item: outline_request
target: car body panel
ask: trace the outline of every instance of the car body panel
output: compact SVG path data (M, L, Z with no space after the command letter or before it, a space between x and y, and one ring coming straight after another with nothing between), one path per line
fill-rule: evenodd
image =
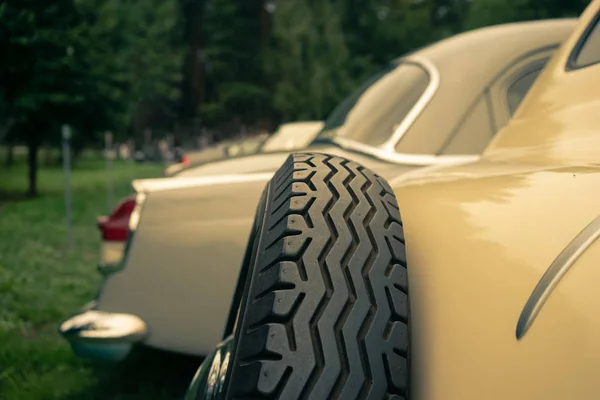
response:
M239 269L230 266L237 266L242 258L257 202L268 178L226 184L212 184L203 190L197 186L180 189L154 192L147 198L136 233L127 257L127 266L121 272L108 276L98 297L98 309L107 312L123 312L137 315L148 324L150 333L146 342L150 346L205 356L222 336L225 322ZM156 208L170 209L170 213L146 213L146 209ZM241 192L247 201L239 202Z
M571 50L592 19L600 10L600 0L595 0L582 15L579 26L544 71L509 124L476 162L412 172L391 182L402 214L406 244L411 298L411 323L414 397L422 399L499 399L514 398L557 399L596 399L600 388L597 373L600 369L600 305L596 283L600 280L600 228L598 223L600 214L600 121L598 117L600 92L600 63L569 72L565 69ZM523 316L531 315L527 331L523 326ZM571 258L562 257L566 251L571 251ZM539 293L540 287L547 292L543 298Z
M283 163L289 155L289 152L275 152L271 153L259 154L207 164L191 170L183 172L177 178L192 178L239 174L250 174L272 172L276 171ZM358 161L367 163L374 166L377 170L388 170L395 171L403 168L407 170L411 169L409 164L405 165L394 164L357 151L353 151L342 148L338 146L324 145L312 145L305 151L314 151L343 156L351 156Z
M99 311L138 315L148 326L148 335L144 343L150 346L190 354L207 355L222 337L257 202L270 173L279 168L289 153L277 152L240 157L219 161L188 170L171 179L135 182L137 187L146 194L139 224L129 249L124 270L107 276L97 298ZM342 138L333 140L334 145L318 141L306 150L327 153L351 159L373 170L385 178L390 179L423 166L477 159L478 155L439 157L434 154L398 154L394 146L373 147ZM554 44L562 33L563 39L574 25L573 20L524 24L547 32L544 44ZM394 130L391 140L406 141L413 134L411 124L431 114L427 107L410 115L416 119ZM443 89L433 87L435 95L442 95L447 108L451 108L455 98L454 93L444 93ZM436 125L440 130L440 135L450 135L453 128L446 129L446 119L434 117ZM472 53L453 45L456 55L446 55L447 59L458 60L458 51L464 58ZM496 42L503 41L502 29L490 29ZM513 61L505 59L488 76L496 76L501 68ZM412 61L427 64L416 52L408 56ZM235 181L216 183L215 179L222 176L225 181L233 176L243 176ZM509 35L508 39L526 53L532 50L522 49L522 44ZM206 179L202 184L187 185L185 180ZM454 77L444 78L448 71L441 71L440 82ZM424 107L430 99L422 96ZM481 93L485 88L481 87L473 93ZM517 30L513 25L508 30Z
M521 59L530 55L532 51L539 51L544 48L560 45L576 25L574 19L560 19L556 20L508 24L484 28L460 34L439 42L418 53L418 57L426 59L443 70L458 71L465 71L465 48L469 49L471 59L475 53L480 57L469 65L469 70L462 73L444 74L440 82L438 91L445 95L433 97L427 106L427 113L437 116L433 118L420 117L416 119L411 128L411 135L404 136L395 146L397 150L406 153L420 153L424 142L437 155L443 148L450 134L458 127L469 108L473 106L473 100L481 94L481 89L491 86L502 74L495 66L502 65L508 68ZM508 120L495 121L496 128L502 127ZM493 51L490 51L490 42L494 42ZM440 129L449 131L444 134L440 133ZM551 30L543 29L551 24ZM519 42L519 48L512 47ZM502 40L498 40L498 35L502 35Z
M271 175L267 173L249 174L232 176L220 175L207 177L203 185L198 177L192 186L186 186L186 179L171 179L172 187L165 189L159 185L163 179L136 182L136 186L147 193L139 224L127 255L127 265L122 271L107 277L97 299L97 309L105 312L126 313L139 316L148 326L149 333L145 345L195 355L207 355L222 337L243 256L260 195ZM360 159L364 164L376 167L383 162L368 157L346 152L338 148L329 148L327 152ZM384 176L392 177L415 168L385 163L385 168L378 168ZM147 212L167 208L169 212ZM288 156L285 152L277 166Z
M514 116L510 128L506 127L490 144L484 153L488 158L526 158L529 162L552 163L594 163L599 161L598 146L598 110L600 110L600 81L599 77L600 63L576 70L570 70L566 67L574 47L596 13L594 7L590 6L580 18L587 23L579 24L559 52L555 54L546 69L542 72L532 90L528 93Z
M537 165L505 166L501 163L481 163L452 168L437 176L396 185L395 189L404 223L410 281L413 348L419 376L419 387L426 391L423 398L513 398L516 388L531 388L522 393L523 398L586 398L589 388L579 382L592 382L600 365L600 346L595 339L600 332L600 320L591 317L600 313L600 303L593 301L600 272L597 267L600 257L600 243L595 243L576 263L542 310L537 320L521 341L517 341L515 333L517 322L526 301L542 275L558 255L581 230L600 214L600 204L592 192L600 193L600 167L541 167ZM577 360L583 368L574 370L570 368ZM549 376L554 376L552 383L546 382Z

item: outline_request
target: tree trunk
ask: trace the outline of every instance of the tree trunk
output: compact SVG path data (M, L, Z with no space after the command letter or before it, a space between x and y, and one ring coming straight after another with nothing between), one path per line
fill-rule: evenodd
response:
M264 0L259 0L260 8L261 30L261 38L263 42L263 46L264 46L269 37L270 29L269 24L270 26L270 20L269 22L270 17L269 12L267 9L267 2Z
M39 145L36 141L31 141L28 145L28 177L29 185L27 193L27 197L32 197L37 196L37 182L38 160L38 153Z
M184 78L182 82L182 114L187 123L193 125L194 120L197 115L198 107L202 103L204 95L204 64L202 58L202 21L204 5L205 0L182 0L186 23L185 24L185 37L187 44L187 52L184 67Z

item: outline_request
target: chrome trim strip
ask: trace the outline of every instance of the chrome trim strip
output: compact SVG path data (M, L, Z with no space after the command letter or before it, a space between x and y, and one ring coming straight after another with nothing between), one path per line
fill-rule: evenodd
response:
M524 307L518 320L516 330L516 337L518 341L523 337L531 326L547 300L560 281L566 274L578 259L596 240L600 238L600 216L598 216L575 237L563 250L552 263L546 271L531 294Z
M134 343L144 340L148 333L148 330L145 322L135 315L118 313L112 313L90 309L77 314L61 323L59 327L59 332L71 343Z
M415 154L399 153L395 151L397 145L432 99L439 88L441 80L441 76L437 68L432 62L425 58L414 55L401 61L401 63L408 63L418 65L426 70L430 78L430 83L421 96L415 105L399 125L390 138L380 146L372 146L350 139L342 137L335 137L331 140L342 148L356 151L373 156L382 160L394 163L416 166L445 165L467 162L473 162L480 159L481 155L453 155Z
M440 156L428 154L411 154L392 152L379 148L374 147L346 138L337 137L332 139L333 142L346 149L353 150L370 155L383 160L399 164L419 166L440 165L446 165L464 162L471 162L479 160L482 156L478 155L440 155Z
M413 55L400 62L403 63L409 63L418 65L426 70L431 81L417 102L399 125L392 135L383 145L378 147L387 152L395 153L395 148L400 140L406 133L431 100L439 88L441 79L439 71L432 62L425 58Z
M273 177L273 172L267 173L256 173L229 175L215 175L196 177L175 177L143 179L133 180L132 185L136 192L161 191L175 189L183 189L198 186L206 186L220 184L226 184L239 182L266 181Z

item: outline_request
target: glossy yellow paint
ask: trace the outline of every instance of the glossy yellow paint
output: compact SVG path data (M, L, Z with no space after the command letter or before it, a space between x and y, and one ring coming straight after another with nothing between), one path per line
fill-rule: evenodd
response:
M410 281L413 379L413 398L454 400L557 399L600 399L600 296L600 239L588 246L555 288L528 331L519 341L516 336L517 322L525 304L548 267L582 230L600 214L600 64L582 69L565 72L566 61L579 37L600 8L600 0L594 0L584 13L576 30L555 56L518 111L515 117L490 146L479 161L417 172L393 182L404 223Z
M524 158L529 162L579 164L600 162L600 136L598 132L600 125L600 63L581 69L568 71L566 67L568 58L576 44L600 8L600 3L595 0L586 9L573 33L555 54L526 96L510 123L500 132L484 152L484 156L491 159L514 158Z

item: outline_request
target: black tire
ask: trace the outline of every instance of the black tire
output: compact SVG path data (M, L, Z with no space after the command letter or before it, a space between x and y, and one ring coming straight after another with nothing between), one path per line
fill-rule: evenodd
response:
M256 239L262 230L263 223L265 212L268 184L260 198L255 215L253 224L246 248L245 253L240 272L232 300L230 309L223 336L224 340L233 333L235 328L243 296L245 292L246 282L249 272L252 258L255 257L256 245L255 246Z
M255 237L250 240L244 265L244 288L235 329L232 358L228 371L226 398L231 399L403 399L409 399L409 318L408 285L403 228L395 196L385 180L362 166L342 158L321 154L294 154L288 158L265 188L264 215L257 215Z

